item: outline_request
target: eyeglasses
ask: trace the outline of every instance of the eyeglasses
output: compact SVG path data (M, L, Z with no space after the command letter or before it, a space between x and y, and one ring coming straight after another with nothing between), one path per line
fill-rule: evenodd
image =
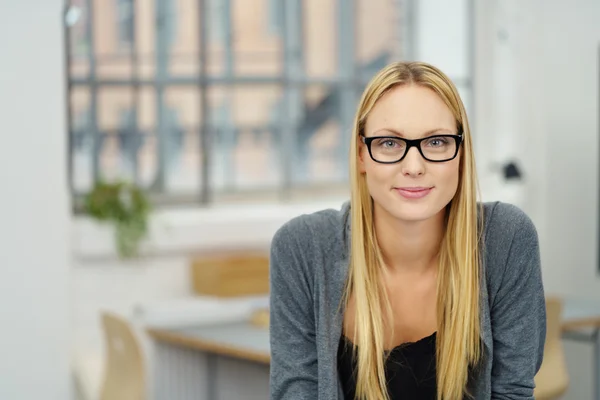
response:
M417 147L420 153L425 160L432 162L444 162L452 160L457 156L460 145L463 139L462 132L456 135L439 135L431 136L419 139L405 139L394 136L386 136L366 137L361 134L361 139L366 145L370 155L373 160L379 163L388 164L396 163L402 161L411 147Z

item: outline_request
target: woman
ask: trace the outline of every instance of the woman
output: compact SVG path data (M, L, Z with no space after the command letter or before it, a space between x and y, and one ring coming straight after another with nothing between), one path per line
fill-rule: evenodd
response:
M541 276L537 233L530 219L516 207L502 203L478 203L476 199L476 174L472 143L466 112L457 91L447 76L431 65L416 62L390 64L374 77L363 94L354 124L350 156L351 180L351 201L338 210L325 210L293 219L278 230L271 243L271 399L293 399L533 399L535 375L541 365L545 335L545 302Z

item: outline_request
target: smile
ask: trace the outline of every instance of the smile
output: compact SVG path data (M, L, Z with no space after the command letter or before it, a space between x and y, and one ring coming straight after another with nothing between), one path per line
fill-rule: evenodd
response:
M413 199L419 199L424 197L428 195L432 191L433 187L403 187L393 189L404 198Z

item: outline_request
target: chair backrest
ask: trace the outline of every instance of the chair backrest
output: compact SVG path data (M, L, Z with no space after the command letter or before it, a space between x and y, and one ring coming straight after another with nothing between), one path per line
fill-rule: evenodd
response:
M145 400L145 378L144 363L141 346L130 324L124 319L114 314L105 312L102 316L102 320L106 349L106 363L104 380L101 392L100 400Z
M551 297L546 297L546 303L547 325L543 364L535 378L536 388L534 394L536 399L544 400L555 399L559 397L566 392L569 382L563 346L561 339L562 331L561 325L563 304L561 298Z
M553 346L557 344L561 345L562 328L561 330L563 304L561 299L554 297L547 297L546 300L547 325L546 344Z

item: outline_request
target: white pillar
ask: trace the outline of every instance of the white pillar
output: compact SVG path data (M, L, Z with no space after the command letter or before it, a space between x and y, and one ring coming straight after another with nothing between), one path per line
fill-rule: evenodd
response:
M59 400L70 399L69 380L69 344L68 281L70 257L68 236L69 232L69 196L67 182L67 141L65 119L63 52L63 39L61 23L62 0L0 0L0 166L0 399L22 400L39 399Z

